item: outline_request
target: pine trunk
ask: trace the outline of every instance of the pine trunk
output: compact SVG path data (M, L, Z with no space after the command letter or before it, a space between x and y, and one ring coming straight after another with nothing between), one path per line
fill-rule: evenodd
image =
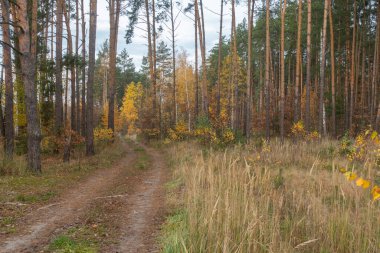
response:
M266 117L265 124L266 140L269 141L270 135L270 98L269 94L270 78L270 72L269 74L270 68L270 32L269 28L270 14L270 0L266 0L266 42L265 73L265 111Z
M96 36L97 16L97 0L90 0L90 19L89 42L89 62L88 73L87 94L86 117L86 155L91 156L95 154L94 148L93 117L93 89L94 81L95 59Z
M56 5L57 5L56 10L56 52L55 57L56 57L55 61L56 65L55 67L56 71L55 94L55 128L56 134L60 134L62 130L63 126L63 101L62 94L63 96L62 77L62 34L63 26L62 22L63 8L63 0L57 0Z
M332 128L332 136L336 137L336 111L335 92L336 94L335 87L335 59L334 40L334 36L332 12L332 8L333 6L331 0L330 0L329 9L329 13L330 33L330 51L331 57L330 55L331 67L331 83L332 103L332 120L331 124Z
M284 43L285 19L286 7L287 2L284 0L284 2L281 1L282 5L283 5L281 11L281 40L280 61L280 111L280 131L281 141L283 144L284 140L284 125L285 105L285 71L284 52L284 48L285 50Z
M295 94L295 101L294 118L294 122L298 122L300 119L300 86L301 78L300 74L301 56L301 42L302 22L302 0L299 0L298 7L298 22L297 39L297 43L296 64L296 73Z
M28 0L19 0L17 3L19 8L18 17L18 25L23 32L18 35L19 45L19 50L21 54L20 61L25 93L25 100L27 124L27 143L28 147L27 154L27 168L36 173L41 173L40 145L41 137L39 116L37 106L37 95L35 83L35 76L36 72L35 67L35 54L33 54L33 47L34 43L30 39L35 37L30 31L29 19L27 14L28 6Z
M3 45L3 67L5 71L5 76L4 80L5 84L5 105L4 120L1 121L4 123L4 129L5 141L4 146L5 156L9 159L13 159L14 141L14 130L13 107L13 89L12 66L11 49L10 47L11 43L10 36L10 30L9 26L10 22L10 8L8 0L2 0L1 3L2 15L3 21L2 23L3 41L5 45ZM3 72L1 76L3 82Z
M324 5L324 14L323 21L322 36L321 55L320 70L319 91L319 130L320 134L326 134L324 131L324 125L325 121L324 118L325 115L324 110L324 90L325 76L326 54L326 37L327 19L329 4L329 0L325 0Z

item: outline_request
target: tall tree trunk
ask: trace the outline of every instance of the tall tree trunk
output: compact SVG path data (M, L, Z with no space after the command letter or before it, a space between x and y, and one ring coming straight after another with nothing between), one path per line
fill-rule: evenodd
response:
M150 80L152 85L153 91L152 98L152 107L153 111L152 112L155 118L157 106L157 98L156 85L155 70L153 56L155 50L153 50L152 41L152 32L150 20L150 14L149 1L145 0L146 21L147 26L148 46L148 58L149 66ZM155 123L151 126L155 125Z
M285 72L284 51L285 48L284 45L285 17L287 0L283 0L285 1L281 4L283 5L281 9L281 40L280 61L280 111L280 129L281 141L283 144L284 140L284 125L285 105Z
M354 103L354 96L355 76L355 68L356 64L357 64L355 60L356 50L356 26L357 24L356 19L356 15L357 5L356 0L354 0L354 11L353 15L354 22L353 26L352 43L351 63L350 78L350 96L349 125L349 129L352 129L353 125Z
M3 110L1 106L0 107L0 135L3 137L5 137L5 120ZM4 73L4 65L2 65L1 68L0 86L0 104L2 104L3 90L3 85L4 81L3 77ZM4 150L5 148L5 142L4 144Z
M176 17L174 16L173 5L173 0L170 0L170 14L171 28L171 32L172 52L172 57L173 77L173 120L172 124L175 125L177 122L177 101L176 82L176 63L175 34L175 29L176 31L175 25L175 21Z
M223 38L222 34L223 30L223 20L224 0L221 0L220 15L219 39L218 54L218 71L217 90L217 96L216 98L217 102L217 106L216 113L217 117L220 117L220 113L221 109L220 105L221 89L221 83L220 85L221 79L222 59L222 48ZM247 0L250 2L252 0ZM250 5L249 3L247 4ZM249 50L249 52L248 55L250 52Z
M77 100L76 107L76 129L77 133L80 133L81 120L80 119L80 96L79 77L79 72L80 72L78 63L79 55L79 51L78 53L79 47L79 1L77 0L76 3L76 30L75 49L75 70L76 76L75 74L76 80L75 79L76 85L76 102Z
M246 95L246 99L245 126L245 133L248 138L250 137L251 133L251 125L252 103L252 79L251 81L252 73L252 38L253 20L254 8L255 0L248 0L248 39L247 43L248 43L247 71Z
M25 92L26 116L28 124L27 125L27 132L28 136L27 141L28 148L27 155L27 168L36 173L41 173L40 145L41 137L39 116L37 106L37 94L35 84L35 56L33 53L33 46L34 44L31 39L35 35L30 34L29 21L27 12L28 8L28 0L18 0L17 3L19 8L18 17L18 25L23 32L20 33L18 37L19 43L19 48L21 55L21 67Z
M311 0L307 0L308 7L307 26L307 53L306 51L307 56L306 77L306 96L305 115L305 122L306 130L310 131L310 106L311 76Z
M71 92L70 103L71 109L70 107L71 113L70 117L71 125L71 129L75 131L76 129L76 87L75 80L76 82L75 71L75 66L73 62L70 62L70 72ZM72 58L73 56L73 46L71 29L70 24L70 13L67 11L65 5L63 9L63 14L64 14L67 32L67 38L68 53ZM69 0L69 4L70 6L70 2Z
M329 0L325 0L324 5L324 15L323 19L322 38L321 53L320 74L320 80L319 89L320 93L319 102L319 130L320 134L325 134L324 131L324 115L325 117L324 110L324 90L325 76L326 54L326 37L327 19L329 4Z
M269 94L270 78L269 74L270 68L270 32L269 28L270 14L270 0L266 0L266 51L265 56L266 54L265 61L265 111L266 117L265 124L266 140L269 141L270 135L270 98Z
M82 77L82 81L81 112L81 134L82 136L86 136L86 27L84 9L84 0L81 0L81 20L82 46L82 74L81 79Z
M195 10L194 17L194 29L195 33L194 35L195 41L194 39L195 51L195 121L198 117L199 111L199 77L198 72L199 74L198 67L198 14Z
M235 0L231 0L232 13L231 32L232 48L232 74L231 72L232 78L234 103L233 104L233 109L234 119L232 123L233 128L236 132L238 130L239 122L238 116L239 112L239 106L238 108L239 103L238 94L238 85L239 79L238 81L239 69L238 59L237 46L236 22L235 7Z
M377 7L377 28L376 37L375 42L376 40L375 48L374 59L373 74L372 81L374 88L377 82L378 85L380 79L379 71L380 53L380 6L379 4ZM377 109L377 113L375 123L375 128L379 133L380 131L380 103L379 101ZM376 100L373 102L376 103Z
M63 5L63 0L57 0L56 3L57 7L56 8L56 58L55 60L56 64L55 68L56 68L55 99L55 130L57 134L61 133L63 126L63 100L62 95L63 91L62 84L62 29L63 23L62 25Z
M154 80L153 78L154 95L154 99L156 99L157 95L156 87L157 85L157 53L156 55L157 48L156 44L157 42L156 21L156 7L155 0L152 0L152 48L152 54L153 68L153 72ZM159 109L158 113L159 117L159 122L160 138L162 138L163 132L162 125L163 127L162 116L162 107L161 103L162 101L160 97L159 102L160 104L158 109ZM156 115L156 111L154 110L155 115Z
M332 129L332 136L336 137L336 111L335 92L336 94L335 87L335 60L334 39L333 21L332 14L332 8L333 6L331 0L330 1L329 6L330 36L330 51L331 55L330 59L331 63L331 82L332 102L332 123L331 121Z
M301 108L300 99L300 84L302 77L301 79L300 73L301 57L301 42L302 22L302 0L299 0L298 7L298 22L297 39L297 43L296 64L296 73L295 94L295 101L294 118L294 122L298 122L300 119L300 106Z
M10 30L9 26L10 22L10 6L8 0L1 0L2 17L3 23L2 21L3 43L4 41L3 50L3 67L5 70L5 110L4 121L2 117L2 122L4 122L4 127L5 141L4 145L5 155L8 159L13 159L14 143L14 138L13 99L13 90L12 67L11 49L10 47L11 43L10 36ZM3 81L3 72L0 79Z
M68 68L66 68L65 73L65 83L64 100L64 126L66 127L68 111L68 81L69 80L68 77Z
M89 42L89 60L88 75L87 92L86 125L86 155L91 157L95 153L94 149L93 116L93 89L94 81L95 59L96 36L97 16L97 0L90 0L90 19Z
M115 96L116 74L116 62L117 46L118 30L121 0L109 0L110 24L110 40L109 63L109 104L108 109L109 107L108 120L108 128L112 129L112 131L115 131L114 117L115 111L114 113L115 103Z
M202 27L204 27L203 23L200 21L204 18L202 17L201 19L200 15L198 3L198 0L195 0L195 9L198 27L199 37L199 44L201 49L202 69L202 89L201 87L202 93L202 112L204 116L208 117L208 107L207 88L207 76L206 55L206 51L204 39L204 33Z

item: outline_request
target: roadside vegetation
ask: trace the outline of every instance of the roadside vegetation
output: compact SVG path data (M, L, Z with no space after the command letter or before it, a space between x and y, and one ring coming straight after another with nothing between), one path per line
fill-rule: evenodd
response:
M346 136L339 140L319 139L318 132L306 133L301 122L292 126L292 136L282 144L279 139L274 139L269 143L260 138L254 139L247 145L235 144L223 149L217 146L205 146L200 142L185 141L172 144L170 154L173 172L173 181L168 184L168 202L172 211L163 228L163 252L318 252L323 253L377 252L380 247L380 204L380 183L379 152L380 144L377 132L370 129L363 131L354 140Z

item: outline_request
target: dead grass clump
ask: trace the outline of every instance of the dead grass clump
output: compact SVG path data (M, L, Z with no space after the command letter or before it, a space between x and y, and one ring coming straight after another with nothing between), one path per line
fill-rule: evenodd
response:
M380 202L372 202L369 192L346 180L336 168L336 164L348 164L345 159L334 153L336 142L328 141L309 144L305 143L297 144L287 143L282 146L275 141L264 149L251 146L239 146L222 151L208 150L206 155L195 145L178 144L172 151L174 158L178 160L176 173L182 179L184 190L184 200L182 204L186 215L182 221L187 229L181 228L176 250L167 252L310 252L335 252L340 253L377 252L380 247Z

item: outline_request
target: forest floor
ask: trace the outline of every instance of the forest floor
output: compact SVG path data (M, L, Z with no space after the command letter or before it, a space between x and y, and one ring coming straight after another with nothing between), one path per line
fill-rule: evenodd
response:
M14 220L11 232L0 231L0 252L138 252L159 252L159 244L157 240L160 228L165 218L165 190L163 185L167 178L168 173L162 153L153 148L130 142L122 142L126 152L120 159L109 167L100 168L90 173L75 183L68 182L67 186L54 198L43 205L33 208ZM21 209L26 204L19 203Z

